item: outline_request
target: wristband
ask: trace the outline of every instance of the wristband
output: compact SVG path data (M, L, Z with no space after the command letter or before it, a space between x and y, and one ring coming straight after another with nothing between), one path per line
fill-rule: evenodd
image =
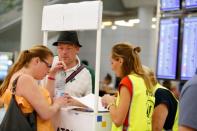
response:
M115 103L113 102L109 104L108 104L107 108L109 111L111 106L115 106Z
M53 77L48 76L48 79L51 80L55 80L55 78Z

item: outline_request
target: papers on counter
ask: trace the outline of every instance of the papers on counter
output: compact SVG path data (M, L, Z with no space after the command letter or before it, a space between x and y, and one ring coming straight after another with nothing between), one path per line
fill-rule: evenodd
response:
M82 111L93 112L94 110L95 96L94 94L89 94L83 97L78 98L76 97L72 97L77 100L88 107L89 108L74 106L69 106L65 108L69 109L73 109ZM99 97L98 102L98 111L101 112L108 112L108 110L102 106L101 99L101 97Z

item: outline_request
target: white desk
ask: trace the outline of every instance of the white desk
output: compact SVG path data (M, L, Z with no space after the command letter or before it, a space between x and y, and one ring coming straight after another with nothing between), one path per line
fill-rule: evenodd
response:
M58 127L60 131L64 130L75 131L94 131L94 115L95 117L94 112L85 112L73 110L67 110L66 108L62 108L60 112L55 116L54 121L53 119L56 129L56 131ZM109 112L100 112L102 113L98 113L96 117L97 117L96 127L96 131L111 131L111 118Z

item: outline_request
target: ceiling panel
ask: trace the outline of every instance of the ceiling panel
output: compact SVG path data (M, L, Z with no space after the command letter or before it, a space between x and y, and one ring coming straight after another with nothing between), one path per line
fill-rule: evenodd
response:
M124 4L125 8L132 8L144 6L156 6L157 4L157 0L122 0L123 4Z

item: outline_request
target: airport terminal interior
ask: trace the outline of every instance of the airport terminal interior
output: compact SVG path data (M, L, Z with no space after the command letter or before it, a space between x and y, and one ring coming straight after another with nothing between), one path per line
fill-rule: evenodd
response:
M103 79L107 72L114 76L110 68L109 57L111 47L116 43L122 41L127 41L142 47L142 60L145 65L155 68L156 66L156 47L156 17L157 1L155 0L103 0L102 32L101 42L102 40L101 61L101 78ZM3 52L11 52L15 57L19 51L28 48L35 43L42 43L43 39L43 32L41 31L42 11L44 5L48 5L66 3L81 2L84 0L43 0L39 2L26 1L22 2L22 0L5 0L7 2L1 1L1 17L0 22L1 28L0 43L0 50ZM80 30L78 32L78 36L83 46L80 51L80 58L83 60L87 60L92 67L96 66L95 65L96 39L96 31ZM51 43L56 40L58 36L58 32L49 32L48 40L49 40L48 46L55 51L52 46ZM23 24L23 20L27 22Z
M190 0L176 0L172 1L168 0L101 0L103 4L101 31L101 39L100 66L99 87L100 91L98 95L103 96L105 93L114 94L118 86L118 80L111 68L110 55L112 47L119 42L128 42L141 47L141 51L140 55L142 64L149 67L154 71L159 82L169 88L175 95L178 99L183 85L195 74L197 66L197 44L196 39L197 35L197 2ZM15 61L21 51L29 48L34 45L43 43L44 32L42 28L43 7L58 4L63 4L84 2L86 0L0 0L0 81L2 82L6 76L9 69ZM85 62L89 66L95 70L96 69L97 37L97 30L77 30L78 37L79 41L82 46L78 55L81 61ZM49 31L47 38L48 40L47 45L56 56L57 54L56 48L51 44L56 41L61 31ZM3 112L0 116L1 120L3 117ZM70 19L68 16L65 20Z

